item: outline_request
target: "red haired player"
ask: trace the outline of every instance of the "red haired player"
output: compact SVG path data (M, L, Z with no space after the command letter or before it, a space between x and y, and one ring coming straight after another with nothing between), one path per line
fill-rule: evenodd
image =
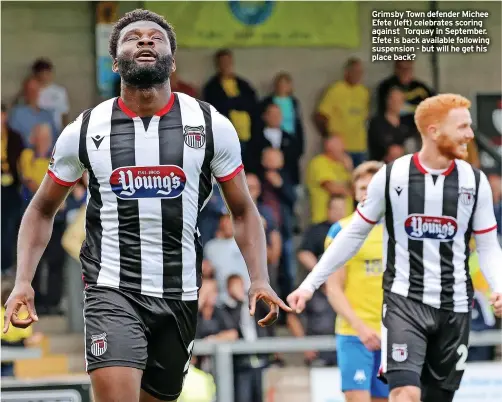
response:
M465 161L468 155L468 144L474 136L471 126L470 103L465 97L453 94L442 94L422 100L415 112L415 122L422 136L423 147L418 153L404 156L385 166L375 175L369 185L366 199L360 203L350 224L339 233L305 281L288 297L289 305L299 313L315 291L336 270L342 267L359 249L373 226L383 218L385 223L384 242L384 261L382 327L381 338L382 362L381 373L390 386L390 402L451 402L459 386L466 366L473 288L468 266L470 237L474 234L481 268L492 291L491 301L496 315L502 316L502 271L497 262L502 261L502 251L496 237L496 222L491 191L486 175Z

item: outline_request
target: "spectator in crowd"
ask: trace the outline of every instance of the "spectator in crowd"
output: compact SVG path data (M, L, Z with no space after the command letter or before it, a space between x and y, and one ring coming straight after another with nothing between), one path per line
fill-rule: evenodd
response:
M33 127L32 133L29 139L30 148L24 149L21 154L19 166L24 188L23 195L25 206L27 205L39 187L46 174L50 161L51 150L53 142L51 128L48 124L40 124Z
M40 124L48 124L51 129L51 135L55 143L57 132L53 116L51 112L40 108L38 105L40 93L40 84L35 78L31 77L26 80L23 87L23 103L15 106L12 109L9 116L9 126L20 134L25 144L28 144L34 127Z
M363 66L361 61L357 58L351 58L345 63L344 79L336 82L327 89L318 107L317 113L315 115L315 123L323 137L334 136L338 136L342 139L345 149L351 157L355 168L366 159L367 141L366 122L369 112L369 90L361 83L363 75Z
M246 290L250 285L247 267L243 257L234 238L232 219L226 207L220 211L220 216L219 227L215 238L209 241L204 248L204 256L214 268L215 276L217 283L221 302L227 299L227 277L233 274L237 274L246 278Z
M402 123L408 126L411 132L416 138L418 142L420 139L414 123L414 113L416 108L420 102L435 94L425 83L414 78L414 61L396 61L394 67L394 74L381 82L378 87L377 92L377 103L378 113L381 115L385 114L386 104L387 104L388 94L393 87L398 87L404 92L405 98L405 102L401 110ZM419 142L416 147L419 148Z
M196 339L217 340L225 340L229 341L236 340L238 336L237 330L233 324L232 319L223 308L218 306L218 285L215 280L206 280L201 288L199 292L199 315L196 335Z
M24 145L20 135L9 127L7 123L7 112L6 107L2 102L1 109L1 183L1 228L2 232L1 241L1 269L3 274L12 267L14 260L15 244L17 236L17 229L21 215L20 176L18 170L18 166L21 154L24 148Z
M261 195L261 184L257 176L252 173L247 173L246 176L248 188L251 196L256 205L259 212L263 220L267 244L267 259L271 286L275 290L277 289L278 267L282 249L282 240L280 232L278 228L272 211L268 206L263 204L259 199Z
M282 119L280 125L282 132L293 138L296 149L297 157L296 170L291 172L292 178L295 185L300 182L298 166L298 161L304 150L304 131L300 111L300 105L299 101L293 94L293 83L291 75L285 72L280 72L274 79L274 92L263 99L260 110L262 114L266 113L269 105L274 104L278 106L280 110ZM288 165L287 160L285 165Z
M63 269L65 252L61 242L66 228L65 212L63 207L55 217L51 239L44 253L32 283L36 296L37 310L40 315L47 314L60 314L59 306L63 289ZM50 155L52 144L51 128L46 124L35 125L30 141L32 148L23 149L20 159L20 172L23 184L24 207L26 207L44 179L50 160Z
M12 325L11 324L5 334L2 330L1 339L1 346L18 347L22 348L27 347L36 346L40 344L43 338L42 333L36 332L34 334L32 325L26 328L17 328ZM12 280L2 277L1 298L1 327L3 330L4 324L4 320L5 310L4 306L13 289L14 285ZM14 366L13 362L6 362L2 361L1 366L1 377L14 377ZM24 305L18 313L19 317L23 318L28 316L28 313Z
M234 396L235 402L263 402L262 382L263 370L269 365L269 358L267 354L263 355L254 354L250 355L234 355ZM268 336L268 328L263 328L258 326L254 318L250 316L248 299L243 278L238 275L232 275L227 278L228 296L224 308L232 319L233 325L237 329L239 339L243 339L249 342L253 342L260 337L264 337ZM256 308L261 308L263 303L259 303ZM255 313L260 316L259 312Z
M70 108L67 91L63 86L59 85L54 82L54 70L52 62L47 59L37 59L32 66L32 72L33 76L38 82L41 87L38 102L38 106L42 109L50 111L53 115L56 130L55 135L58 136L64 127L70 123L69 114Z
M214 280L215 278L215 273L213 265L211 264L209 260L205 259L203 259L202 264L202 279L204 280L208 279L209 280Z
M325 246L325 240L331 226L347 215L345 197L341 195L335 195L330 198L328 204L327 219L321 223L310 225L303 235L301 244L297 251L297 256L298 260L308 273L311 271L317 263L324 252Z
M238 339L238 333L231 316L221 307L217 306L218 298L218 283L214 280L205 280L199 292L199 296L198 303L199 307L196 334L196 339L204 339L210 341L232 341ZM210 358L201 358L198 364L201 369L207 372L212 372L212 364Z
M82 246L82 244L85 240L86 206L82 206L78 211L78 212L73 218L71 222L70 220L62 238L61 243L66 253L71 257L78 262L80 262L80 253Z
M287 327L294 337L317 336L327 335L332 336L334 331L334 323L336 319L336 315L328 300L326 288L326 285L322 285L314 294L311 300L307 304L305 309L299 316L291 313L287 314L286 321ZM304 354L306 364L316 366L332 366L336 364L336 353L333 351L322 352L312 351L306 351Z
M299 137L290 135L281 128L281 123L283 119L280 107L274 103L269 103L266 107L263 116L263 125L255 125L255 130L251 139L246 148L244 163L247 171L259 174L261 168L259 156L267 148L272 148L279 149L284 156L284 166L293 185L299 184L299 160L303 151L303 145L300 141Z
M310 197L311 221L313 224L320 223L327 220L327 213L326 206L330 198L335 195L340 195L346 197L347 213L353 212L353 201L351 195L350 177L352 169L352 161L344 151L342 140L337 136L333 136L324 139L324 152L318 155L311 160L307 169L306 185L308 189Z
M382 161L388 163L405 154L405 142L409 135L409 128L401 122L400 112L404 104L404 92L398 87L392 87L387 94L386 106L384 114L378 114L370 120L368 134L368 148L370 160Z
M262 154L262 169L261 173L262 193L261 197L263 204L269 206L280 229L282 240L282 253L280 262L279 277L279 286L281 287L283 294L287 295L292 289L295 275L294 271L293 250L293 231L294 219L293 210L296 199L296 192L288 172L284 167L284 158L282 152L275 148L265 148Z
M217 72L206 84L203 90L203 99L211 104L221 113L229 118L237 131L243 151L246 143L250 140L252 129L252 121L255 117L257 106L257 99L255 91L247 81L235 74L233 55L229 49L222 49L217 52L215 56L215 61Z
M493 198L494 210L497 223L497 227L498 235L502 237L502 179L501 175L497 172L492 172L488 174L488 179L492 190Z
M78 212L78 211L82 206L86 205L87 193L87 189L82 179L74 185L73 191L69 195L66 200L66 206L65 208L67 221L72 221L74 217Z
M196 88L192 85L180 79L177 70L171 73L169 78L171 86L171 92L178 92L186 94L195 98L199 97L198 96L198 92Z
M213 190L209 200L200 214L199 227L203 243L205 244L215 237L220 221L221 211L226 208L217 182L213 178Z

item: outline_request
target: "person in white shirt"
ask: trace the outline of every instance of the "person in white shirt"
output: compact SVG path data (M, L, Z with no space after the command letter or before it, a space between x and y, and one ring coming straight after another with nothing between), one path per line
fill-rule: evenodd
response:
M53 73L54 69L51 61L47 59L37 59L32 66L32 72L33 76L39 83L41 87L38 103L38 106L49 111L53 114L58 136L64 127L69 124L69 112L70 108L67 91L64 87L53 82Z
M302 311L316 289L327 280L331 273L340 268L356 253L375 224L381 219L385 221L384 240L384 261L386 266L383 279L384 294L381 337L382 361L381 372L390 385L390 402L451 402L462 378L466 366L473 291L468 265L469 253L468 242L474 234L481 269L492 291L491 301L495 315L502 316L502 251L497 240L492 194L486 175L466 162L468 154L467 145L474 137L470 112L470 101L460 95L442 94L422 100L415 112L415 121L422 137L423 146L419 153L404 156L385 166L374 176L368 187L367 198L360 203L350 224L340 232L300 287L288 297L289 306L298 312Z

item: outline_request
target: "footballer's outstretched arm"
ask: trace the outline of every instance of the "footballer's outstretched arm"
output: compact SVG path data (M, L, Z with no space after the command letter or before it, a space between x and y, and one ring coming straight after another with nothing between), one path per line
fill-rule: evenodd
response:
M81 116L65 128L58 139L49 166L49 170L41 185L35 194L26 211L22 220L18 238L18 259L15 286L6 303L6 308L4 324L4 332L7 331L10 323L17 327L25 328L38 319L34 307L34 292L31 284L38 264L52 235L54 217L69 193L74 184L81 178L84 168L80 162L78 154L81 120ZM16 315L22 305L26 306L30 316L25 319L21 319Z
M355 255L362 245L376 222L368 222L359 214L355 214L348 226L342 230L330 245L312 271L300 286L300 288L313 292L319 288L328 278L333 272L342 267Z
M383 216L385 212L385 196L386 166L383 166L373 178L369 185L366 199L358 205L357 212L352 219L348 226L341 231L329 246L319 261L297 290L290 295L287 300L290 306L299 313L304 309L306 301L310 299L315 291L323 284L334 271L344 266L347 261L354 256L363 244L365 239L373 227Z

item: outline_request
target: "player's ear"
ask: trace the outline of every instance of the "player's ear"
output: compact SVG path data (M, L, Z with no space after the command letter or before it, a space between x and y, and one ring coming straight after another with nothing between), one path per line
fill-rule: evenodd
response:
M175 59L173 59L173 63L172 64L170 73L172 74L173 73L176 71L176 63Z
M433 125L428 126L427 129L427 134L431 139L436 140L437 140L438 136L439 136L440 132L437 125L431 124Z
M118 64L117 59L113 59L112 67L112 71L115 73L118 73Z

